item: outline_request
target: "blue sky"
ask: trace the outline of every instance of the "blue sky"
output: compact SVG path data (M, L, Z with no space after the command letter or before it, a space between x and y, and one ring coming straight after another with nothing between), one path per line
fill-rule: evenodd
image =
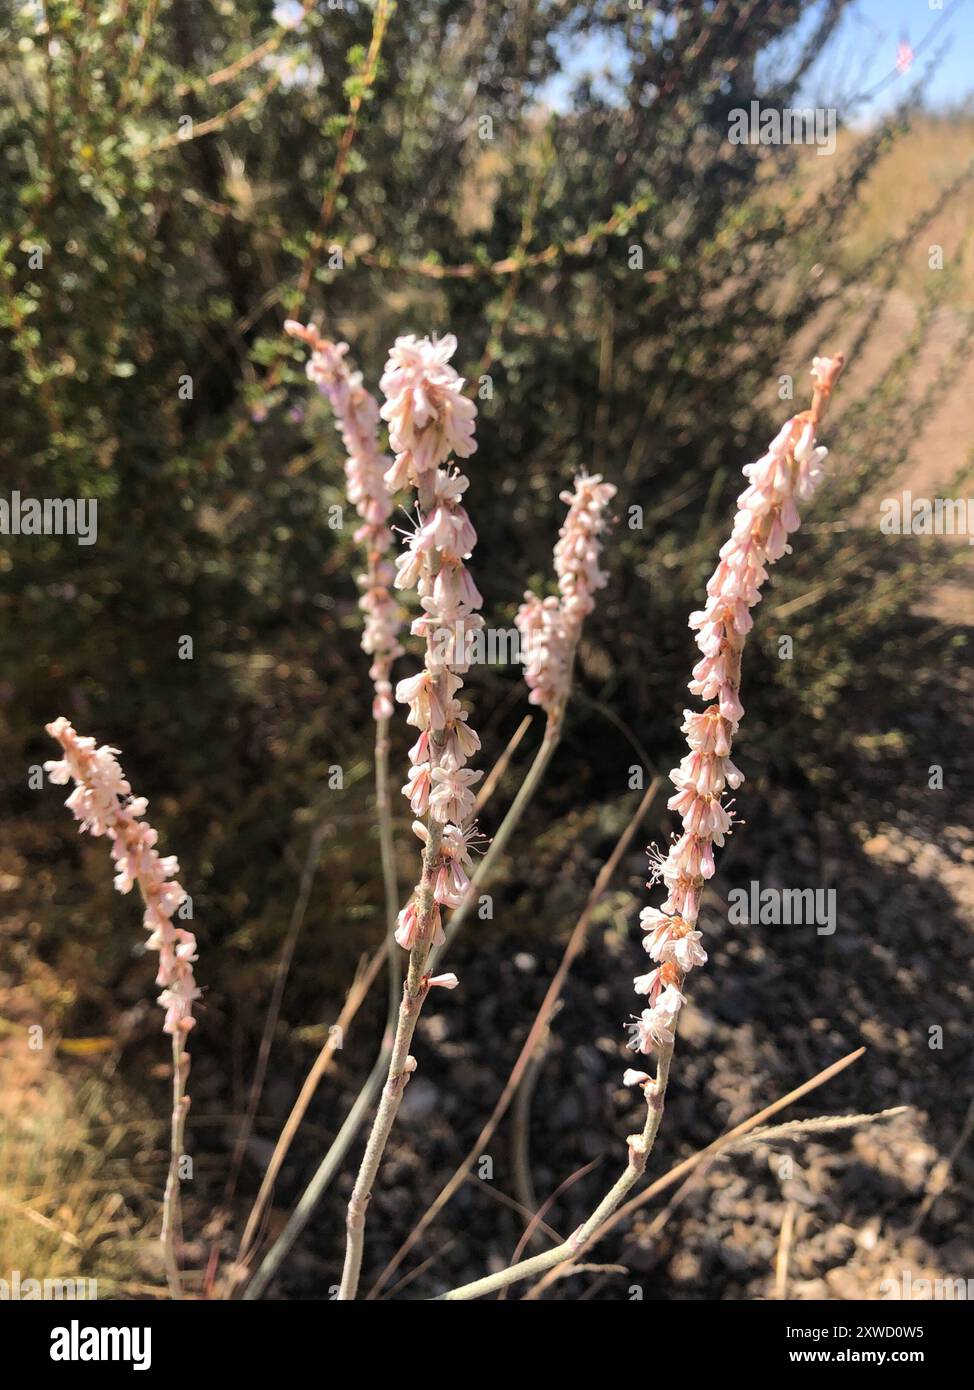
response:
M845 17L829 56L829 68L844 62L856 88L868 91L880 87L861 114L878 115L896 103L933 58L938 61L926 84L925 102L935 108L960 104L974 92L974 0L942 0L942 4L932 8L928 0L857 0ZM906 40L916 54L911 71L905 76L893 76L900 40Z
M974 88L974 0L854 0L827 50L826 59L812 70L799 104L837 106L840 118L862 123L879 116L896 103L934 57L938 61L926 84L926 103L933 108L955 106L970 98ZM540 95L545 103L558 109L568 106L572 85L580 76L593 76L602 92L610 93L613 77L623 76L623 49L609 37L602 35L584 39L562 52L565 71L545 86ZM302 7L298 0L277 0L273 14L281 23L294 24L301 19ZM786 42L800 45L814 29L822 4L816 4ZM898 49L904 39L916 53L912 69L905 75L895 74ZM862 92L874 93L855 113L845 109L844 94ZM653 0L645 0L647 10Z
M858 122L877 117L898 101L935 55L939 60L926 85L926 104L936 108L960 104L974 92L974 0L910 0L855 0L828 48L826 61L811 72L804 95L809 104L838 105L842 117L843 95L854 92L874 93L853 115ZM619 50L609 39L587 40L565 56L567 72L547 86L543 96L548 103L557 107L565 105L573 80L580 75L611 76L619 73ZM916 53L912 69L906 76L894 75L900 41L905 39ZM816 5L788 41L800 43L813 29L819 9Z

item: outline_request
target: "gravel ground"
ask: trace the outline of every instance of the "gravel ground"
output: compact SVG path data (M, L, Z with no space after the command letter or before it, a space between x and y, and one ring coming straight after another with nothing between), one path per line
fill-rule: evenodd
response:
M592 1253L599 1265L552 1285L545 1298L876 1299L904 1290L925 1297L923 1280L974 1279L974 1223L967 1194L974 1166L964 1135L970 1122L974 848L969 792L974 784L974 675L947 660L935 685L891 692L892 711L865 701L847 713L858 755L819 784L787 784L742 734L740 760L750 778L737 798L744 821L724 852L705 912L709 967L694 974L680 1033L662 1130L647 1172L653 1179L861 1045L862 1058L780 1117L780 1122L898 1110L894 1117L756 1142L701 1169L686 1188L671 1186ZM624 1022L637 1005L629 984L643 960L635 918L646 897L644 844L665 822L644 823L599 908L532 1076L532 1090L503 1120L471 1178L405 1261L397 1297L424 1298L509 1263L525 1229L516 1203L544 1209L550 1229L565 1236L587 1215L624 1163L626 1135L642 1124L642 1097L622 1087ZM534 877L525 883L522 867L496 890L497 920L462 937L452 961L462 988L437 994L421 1020L413 1049L418 1061L370 1208L363 1281L367 1290L472 1144L508 1076L593 879L622 827L621 811L592 807L529 849ZM225 1178L231 1114L239 1113L248 1068L229 1013L223 1029L214 1006L194 1043L192 1131L196 1174L186 1213L188 1267L204 1267ZM110 993L94 1027L118 1056L58 1056L57 1105L67 1105L79 1075L106 1072L106 1085L144 1115L163 1116L166 1079L142 965L136 962L135 1003L107 1027ZM279 1231L371 1066L381 1029L382 989L375 989L322 1085L281 1175L264 1238ZM23 1079L21 1029L63 986L37 958L27 971L30 935L8 922L14 971L0 976L0 1051L11 1114L42 1103L44 1056ZM270 1298L328 1298L339 1278L351 1164L330 1190L269 1291ZM233 1212L237 1231L315 1050L298 1034L279 1038ZM728 920L728 894L756 880L763 886L835 889L835 932L820 935L813 926L743 925ZM141 1221L157 1222L162 1123L121 1181L126 1203L116 1236L135 1246L137 1267L122 1289L142 1295L162 1281ZM307 1007L300 977L289 986L288 1018L335 1018L342 1000ZM943 789L930 789L930 767L943 767ZM881 737L894 726L906 735L900 742ZM950 600L971 604L962 586Z
M706 912L710 965L693 976L691 1005L684 1011L664 1121L648 1172L655 1177L852 1050L865 1045L862 1059L774 1122L902 1109L894 1116L828 1133L806 1132L752 1145L712 1164L684 1189L672 1188L649 1204L628 1229L610 1235L592 1256L606 1268L586 1271L549 1288L548 1298L833 1299L892 1297L902 1287L923 1298L922 1280L974 1278L974 1222L965 1192L974 1164L961 1141L972 1095L970 1038L974 836L968 801L974 764L971 678L947 675L909 714L914 754L870 757L842 771L843 802L818 806L810 789L743 788L742 811L749 823L731 841ZM399 1296L426 1297L509 1263L525 1226L509 1199L547 1200L573 1176L544 1214L562 1236L586 1216L624 1162L624 1135L641 1126L641 1097L622 1087L622 1024L635 1004L627 983L642 959L633 925L646 863L641 852L628 856L594 923L586 952L574 966L519 1125L508 1115L485 1150L490 1176L476 1176L463 1187L396 1276L421 1268ZM453 960L463 987L426 1011L413 1050L419 1060L370 1210L363 1285L366 1290L470 1146L508 1075L585 894L573 865L541 895L566 907L560 940L462 942ZM366 1071L380 1020L361 1017L281 1180L269 1229L278 1228ZM269 1293L275 1297L326 1297L339 1276L343 1214L351 1173L333 1187ZM749 926L728 922L727 893L756 879L764 886L834 887L837 929L829 936L810 926ZM278 1076L266 1100L283 1117L300 1075ZM930 790L927 768L944 766L944 789ZM527 1179L518 1171L518 1154L526 1155ZM590 882L602 857L592 850Z

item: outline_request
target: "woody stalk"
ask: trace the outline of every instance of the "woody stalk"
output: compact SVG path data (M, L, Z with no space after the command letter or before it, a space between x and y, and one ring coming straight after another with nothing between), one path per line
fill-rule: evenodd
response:
M431 949L443 941L441 907L457 907L468 889L475 784L483 774L466 766L481 744L457 695L468 667L466 635L480 628L482 599L465 564L476 544L476 534L461 500L470 482L451 461L473 455L475 405L463 395L464 381L449 364L457 343L451 334L435 342L410 335L396 340L380 383L386 401L382 409L395 459L384 478L391 493L408 486L415 491L416 525L396 563L396 589L416 588L422 611L410 630L425 640L424 669L396 686L396 699L409 707L407 722L420 732L410 752L411 771L403 790L414 816L413 829L422 844L421 873L408 904L399 914L394 938L410 955L385 1084L347 1211L345 1259L339 1299L354 1300L359 1283L367 1209L374 1181L409 1078L417 1065L409 1050L422 1007L432 986L456 987L455 975L431 976L427 967Z

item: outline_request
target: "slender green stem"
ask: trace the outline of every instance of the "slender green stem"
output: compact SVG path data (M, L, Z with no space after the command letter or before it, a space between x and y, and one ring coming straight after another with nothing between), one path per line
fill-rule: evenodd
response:
M626 1168L592 1213L572 1235L560 1245L505 1269L442 1294L437 1301L469 1301L489 1295L523 1280L545 1274L564 1262L575 1259L599 1238L599 1229L643 1175L660 1126L673 1049L671 1045L659 1054L656 1080L652 1087L647 1087L647 1117L642 1134L630 1137L628 1162Z
M410 996L407 982L400 1008L399 1023L389 1062L385 1085L347 1212L346 1223L347 1243L339 1299L345 1301L355 1299L360 1276L366 1214L376 1176L401 1103L403 1092L414 1064L409 1054L409 1048L428 987L424 986L416 995ZM418 945L410 955L415 956L421 949Z

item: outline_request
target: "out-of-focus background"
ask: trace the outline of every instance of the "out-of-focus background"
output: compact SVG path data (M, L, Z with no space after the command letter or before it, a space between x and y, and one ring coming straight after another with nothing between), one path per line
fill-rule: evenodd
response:
M866 1056L784 1118L905 1109L891 1119L757 1146L715 1162L651 1230L671 1191L599 1251L628 1272L573 1277L548 1297L728 1298L879 1298L886 1278L972 1277L969 1134L974 876L970 538L881 532L882 499L971 495L974 117L968 93L974 22L970 3L540 3L434 0L393 10L376 61L369 3L30 0L0 15L0 299L4 496L98 498L97 543L61 536L0 536L0 698L4 794L0 844L0 1273L97 1277L101 1297L162 1296L157 1205L166 1163L168 1059L137 911L113 891L105 843L78 838L60 793L30 774L53 751L42 726L57 714L117 747L192 895L205 997L194 1034L185 1229L194 1289L214 1249L231 1256L279 1129L382 924L378 847L372 829L370 686L359 640L352 531L328 528L328 507L344 501L341 444L280 325L291 314L346 340L372 391L397 333L456 333L459 371L486 382L468 498L487 622L506 628L526 586L549 586L563 490L578 469L599 470L620 489L605 561L611 579L586 627L564 742L494 888L494 920L467 929L452 959L463 987L428 1006L415 1045L419 1063L370 1213L365 1287L460 1161L501 1089L598 870L639 800L630 771L671 768L694 648L686 624L729 526L742 468L808 395L810 356L842 346L851 360L826 429L831 475L761 603L745 660L740 827L723 858L706 913L710 966L694 976L654 1169L657 1175L860 1044ZM643 1098L619 1085L647 868L642 846L673 828L658 801L604 897L526 1091L491 1144L493 1180L466 1183L404 1267L427 1263L402 1296L421 1297L509 1260L525 1225L509 1198L547 1199L567 1177L594 1163L545 1213L555 1230L570 1231L611 1179ZM262 1245L280 1229L374 1061L385 1004L377 988L351 1027L278 1181ZM255 1126L229 1208L217 1215L280 953L311 843L322 846ZM349 1163L270 1287L277 1297L326 1297L340 1264ZM752 883L836 890L837 930L729 923L727 893ZM751 104L836 112L836 148L730 143L730 114ZM481 666L467 682L489 767L529 709L518 669ZM482 824L493 830L541 737L536 725L521 743ZM400 883L411 884L416 855L406 803L396 796ZM398 718L391 752L397 782L412 735Z

